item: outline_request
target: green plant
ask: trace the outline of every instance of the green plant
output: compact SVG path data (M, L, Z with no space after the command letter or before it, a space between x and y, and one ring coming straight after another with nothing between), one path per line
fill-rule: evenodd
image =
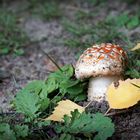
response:
M46 2L43 7L42 10L42 14L45 19L49 19L56 18L60 17L62 14L58 4L54 1L48 1L50 2Z
M17 125L11 126L7 123L1 123L0 126L0 136L1 140L16 140L17 138L20 139L25 137L28 136L28 132L29 130L27 125L21 125L23 126Z
M140 78L140 71L139 73L140 69L140 60L133 59L135 60L131 60L131 61L128 68L125 73L126 76L133 78Z
M66 116L64 116L64 122L62 123L60 123L55 126L58 133L60 133L60 139L68 139L70 137L72 139L78 139L78 134L81 134L83 139L89 139L94 137L94 140L105 140L109 137L114 133L114 124L112 123L110 118L106 117L104 117L104 115L100 113L94 114L88 113L88 114L84 112L85 113L80 114L76 109L74 112L71 112L72 117ZM95 134L96 132L96 136Z
M105 140L112 135L114 131L114 125L109 118L99 113L95 114L87 113L83 113L81 114L77 111L72 112L72 117L66 116L64 118L64 122L56 123L44 120L43 118L46 118L46 116L50 115L52 111L58 102L64 98L68 98L72 100L80 101L84 100L86 96L84 95L83 91L86 85L86 82L81 82L73 78L74 70L71 65L66 65L55 72L50 74L46 81L37 80L30 83L18 92L12 103L15 110L15 119L17 114L21 116L20 121L15 121L15 123L11 123L10 119L0 119L0 138L5 139L12 139L10 140L35 138L44 139L52 139L50 138L56 139L60 138L61 139L66 139L70 138L75 139L82 137L86 139L94 138L97 139L101 139L103 136ZM45 131L50 128L51 126L56 135L49 137L49 131Z
M137 15L131 15L127 13L122 13L121 15L115 16L110 16L110 15L106 18L106 22L109 24L111 24L118 27L118 28L121 27L125 27L129 29L131 29L137 27L140 23L139 16Z
M64 21L63 23L66 30L72 35L71 38L67 39L64 40L64 44L68 46L79 47L84 49L90 46L96 42L96 43L111 42L115 42L115 39L120 39L125 35L117 29L119 28L110 23L105 20L102 21L98 21L98 23L93 25L89 25L83 22L78 24L70 22Z
M17 16L16 18L15 14L10 11L4 9L0 9L0 39L1 37L0 42L0 54L7 54L11 52L15 53L16 55L20 55L24 53L23 49L21 47L23 46L27 43L28 39L25 34L17 25Z
M85 83L79 81L72 78L74 73L74 70L72 66L70 65L66 65L59 70L49 75L47 80L45 81L38 81L40 80L33 81L26 86L20 91L18 92L16 97L13 103L17 111L18 112L24 114L28 119L28 121L31 121L37 118L40 114L40 113L48 108L50 104L52 104L56 105L56 102L60 101L64 96L73 100L78 101L84 100L87 97L83 93L85 87Z

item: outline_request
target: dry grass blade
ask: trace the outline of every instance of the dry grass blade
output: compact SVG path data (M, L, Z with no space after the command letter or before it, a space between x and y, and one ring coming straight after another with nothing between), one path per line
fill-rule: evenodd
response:
M40 47L41 50L51 61L60 71L62 71L61 67L57 64L55 60L50 56L49 55L49 54Z

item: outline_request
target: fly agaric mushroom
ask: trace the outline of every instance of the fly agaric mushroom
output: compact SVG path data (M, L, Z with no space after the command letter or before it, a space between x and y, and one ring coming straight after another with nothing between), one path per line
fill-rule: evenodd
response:
M126 53L119 45L115 45L110 43L103 43L100 45L95 45L90 48L89 48L86 50L84 52L80 57L77 63L76 64L75 71L75 75L77 79L81 79L88 78L90 77L88 91L88 101L93 101L91 100L99 101L104 100L106 97L106 92L108 87L112 82L116 82L120 79L122 79L122 77L126 63L127 57Z

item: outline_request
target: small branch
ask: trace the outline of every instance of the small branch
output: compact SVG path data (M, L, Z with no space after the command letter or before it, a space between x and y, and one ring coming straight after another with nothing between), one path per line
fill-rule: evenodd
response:
M84 108L87 108L93 101L92 99Z
M108 109L105 113L104 115L106 115L104 116L108 115L109 111L110 113L111 108L108 108Z
M105 112L105 116L112 116L120 114L125 113L131 110L122 110L120 111L108 113L106 114Z
M133 83L131 83L132 85L138 87L136 88L140 88L140 86L137 85Z

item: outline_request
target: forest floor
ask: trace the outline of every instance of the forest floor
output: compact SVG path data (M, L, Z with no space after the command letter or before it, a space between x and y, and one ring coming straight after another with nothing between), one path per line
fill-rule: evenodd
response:
M86 2L84 0L70 1L57 1L57 4L52 2L48 2L48 5L42 5L38 2L28 1L21 0L23 1L10 1L4 2L3 7L13 12L17 17L18 21L18 27L24 31L29 41L26 42L24 46L20 47L24 52L21 56L14 52L14 49L9 48L8 53L6 54L1 54L0 59L0 73L1 77L0 82L0 108L1 112L7 112L11 110L11 106L10 103L18 91L22 88L29 82L36 79L41 80L47 79L47 75L51 72L57 69L57 68L47 56L44 52L47 52L55 61L59 66L63 66L66 64L71 64L75 66L76 61L83 50L95 43L109 42L118 44L123 47L127 52L139 41L140 31L140 10L139 12L140 4L138 1L130 3L126 1L120 1L122 0L115 1L109 0L105 3L103 0L99 0L99 2L90 0ZM115 133L111 139L121 139L140 140L140 104L131 108L128 112L111 116L112 119L115 124ZM98 111L104 112L104 106L98 104ZM94 106L91 105L90 108ZM139 23L136 21L139 20Z

